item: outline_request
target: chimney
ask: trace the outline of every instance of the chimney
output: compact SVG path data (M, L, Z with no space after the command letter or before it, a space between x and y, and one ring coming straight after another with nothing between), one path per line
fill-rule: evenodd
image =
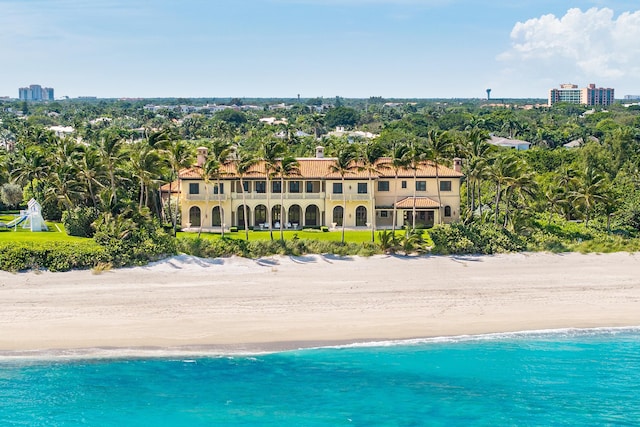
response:
M462 159L457 157L453 159L453 167L454 171L461 173L462 171Z
M324 158L324 147L322 146L317 146L316 149L316 158Z
M202 167L203 167L208 155L208 149L205 147L198 147L197 150L197 166Z

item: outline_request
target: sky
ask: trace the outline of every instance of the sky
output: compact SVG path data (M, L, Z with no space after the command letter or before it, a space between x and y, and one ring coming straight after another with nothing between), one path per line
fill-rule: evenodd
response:
M96 96L101 98L198 97L288 97L407 98L484 98L489 87L493 98L546 98L550 88L566 83L615 88L616 98L640 94L640 3L636 0L209 0L0 0L0 96L18 97L18 88L34 84L55 88L56 97Z

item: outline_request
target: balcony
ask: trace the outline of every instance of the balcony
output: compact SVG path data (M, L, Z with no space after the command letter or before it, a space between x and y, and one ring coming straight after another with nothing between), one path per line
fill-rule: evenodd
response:
M209 194L208 197L204 194L186 194L186 200L193 201L204 201L208 200L210 202L217 202L218 200L225 201L226 201L228 196L225 194L220 195L216 194Z
M284 199L289 200L323 200L325 197L325 193L284 193ZM280 197L280 194L274 194L274 196Z
M345 194L347 195L339 194L331 194L330 196L330 200L333 201L343 201L346 195L346 201L367 201L371 199L371 195L369 194Z
M266 200L267 198L267 194L265 193L255 193L251 192L249 193L244 193L244 199L247 200ZM243 198L243 193L232 193L231 195L232 199L237 200L242 200Z
M284 200L323 200L325 197L325 193L284 193ZM267 193L255 193L244 193L245 200L267 200ZM270 193L270 200L280 200L281 196L281 193ZM243 194L241 193L232 193L231 196L234 200L242 200Z

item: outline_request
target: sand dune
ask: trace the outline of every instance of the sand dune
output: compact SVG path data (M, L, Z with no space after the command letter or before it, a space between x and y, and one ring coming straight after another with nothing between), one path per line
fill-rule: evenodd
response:
M575 327L640 326L640 254L536 254L490 256L341 258L332 256L277 257L256 260L240 259L202 259L186 256L178 256L148 266L107 271L97 275L88 270L59 273L0 273L0 350L5 354L36 350L108 348L128 348L133 352L154 348L200 351L204 349L250 351L292 348L332 343Z

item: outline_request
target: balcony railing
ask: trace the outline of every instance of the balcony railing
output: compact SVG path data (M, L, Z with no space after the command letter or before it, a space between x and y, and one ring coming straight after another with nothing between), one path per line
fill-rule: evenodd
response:
M216 194L212 194L208 195L208 197L204 194L187 194L186 197L187 200L196 201L204 201L209 200L207 201L214 202L220 200L222 201L226 201L228 196L225 194L220 195Z
M366 201L371 199L371 195L369 194L346 194L346 199L348 201ZM330 195L330 200L335 201L340 201L344 200L345 196L345 195L341 194L335 194L335 193Z
M325 193L284 193L284 200L316 200L325 198ZM245 200L266 200L267 197L267 193L250 193L244 193ZM232 193L231 196L234 200L242 200L243 194L241 193ZM281 193L271 193L270 196L271 200L279 200L281 197Z

